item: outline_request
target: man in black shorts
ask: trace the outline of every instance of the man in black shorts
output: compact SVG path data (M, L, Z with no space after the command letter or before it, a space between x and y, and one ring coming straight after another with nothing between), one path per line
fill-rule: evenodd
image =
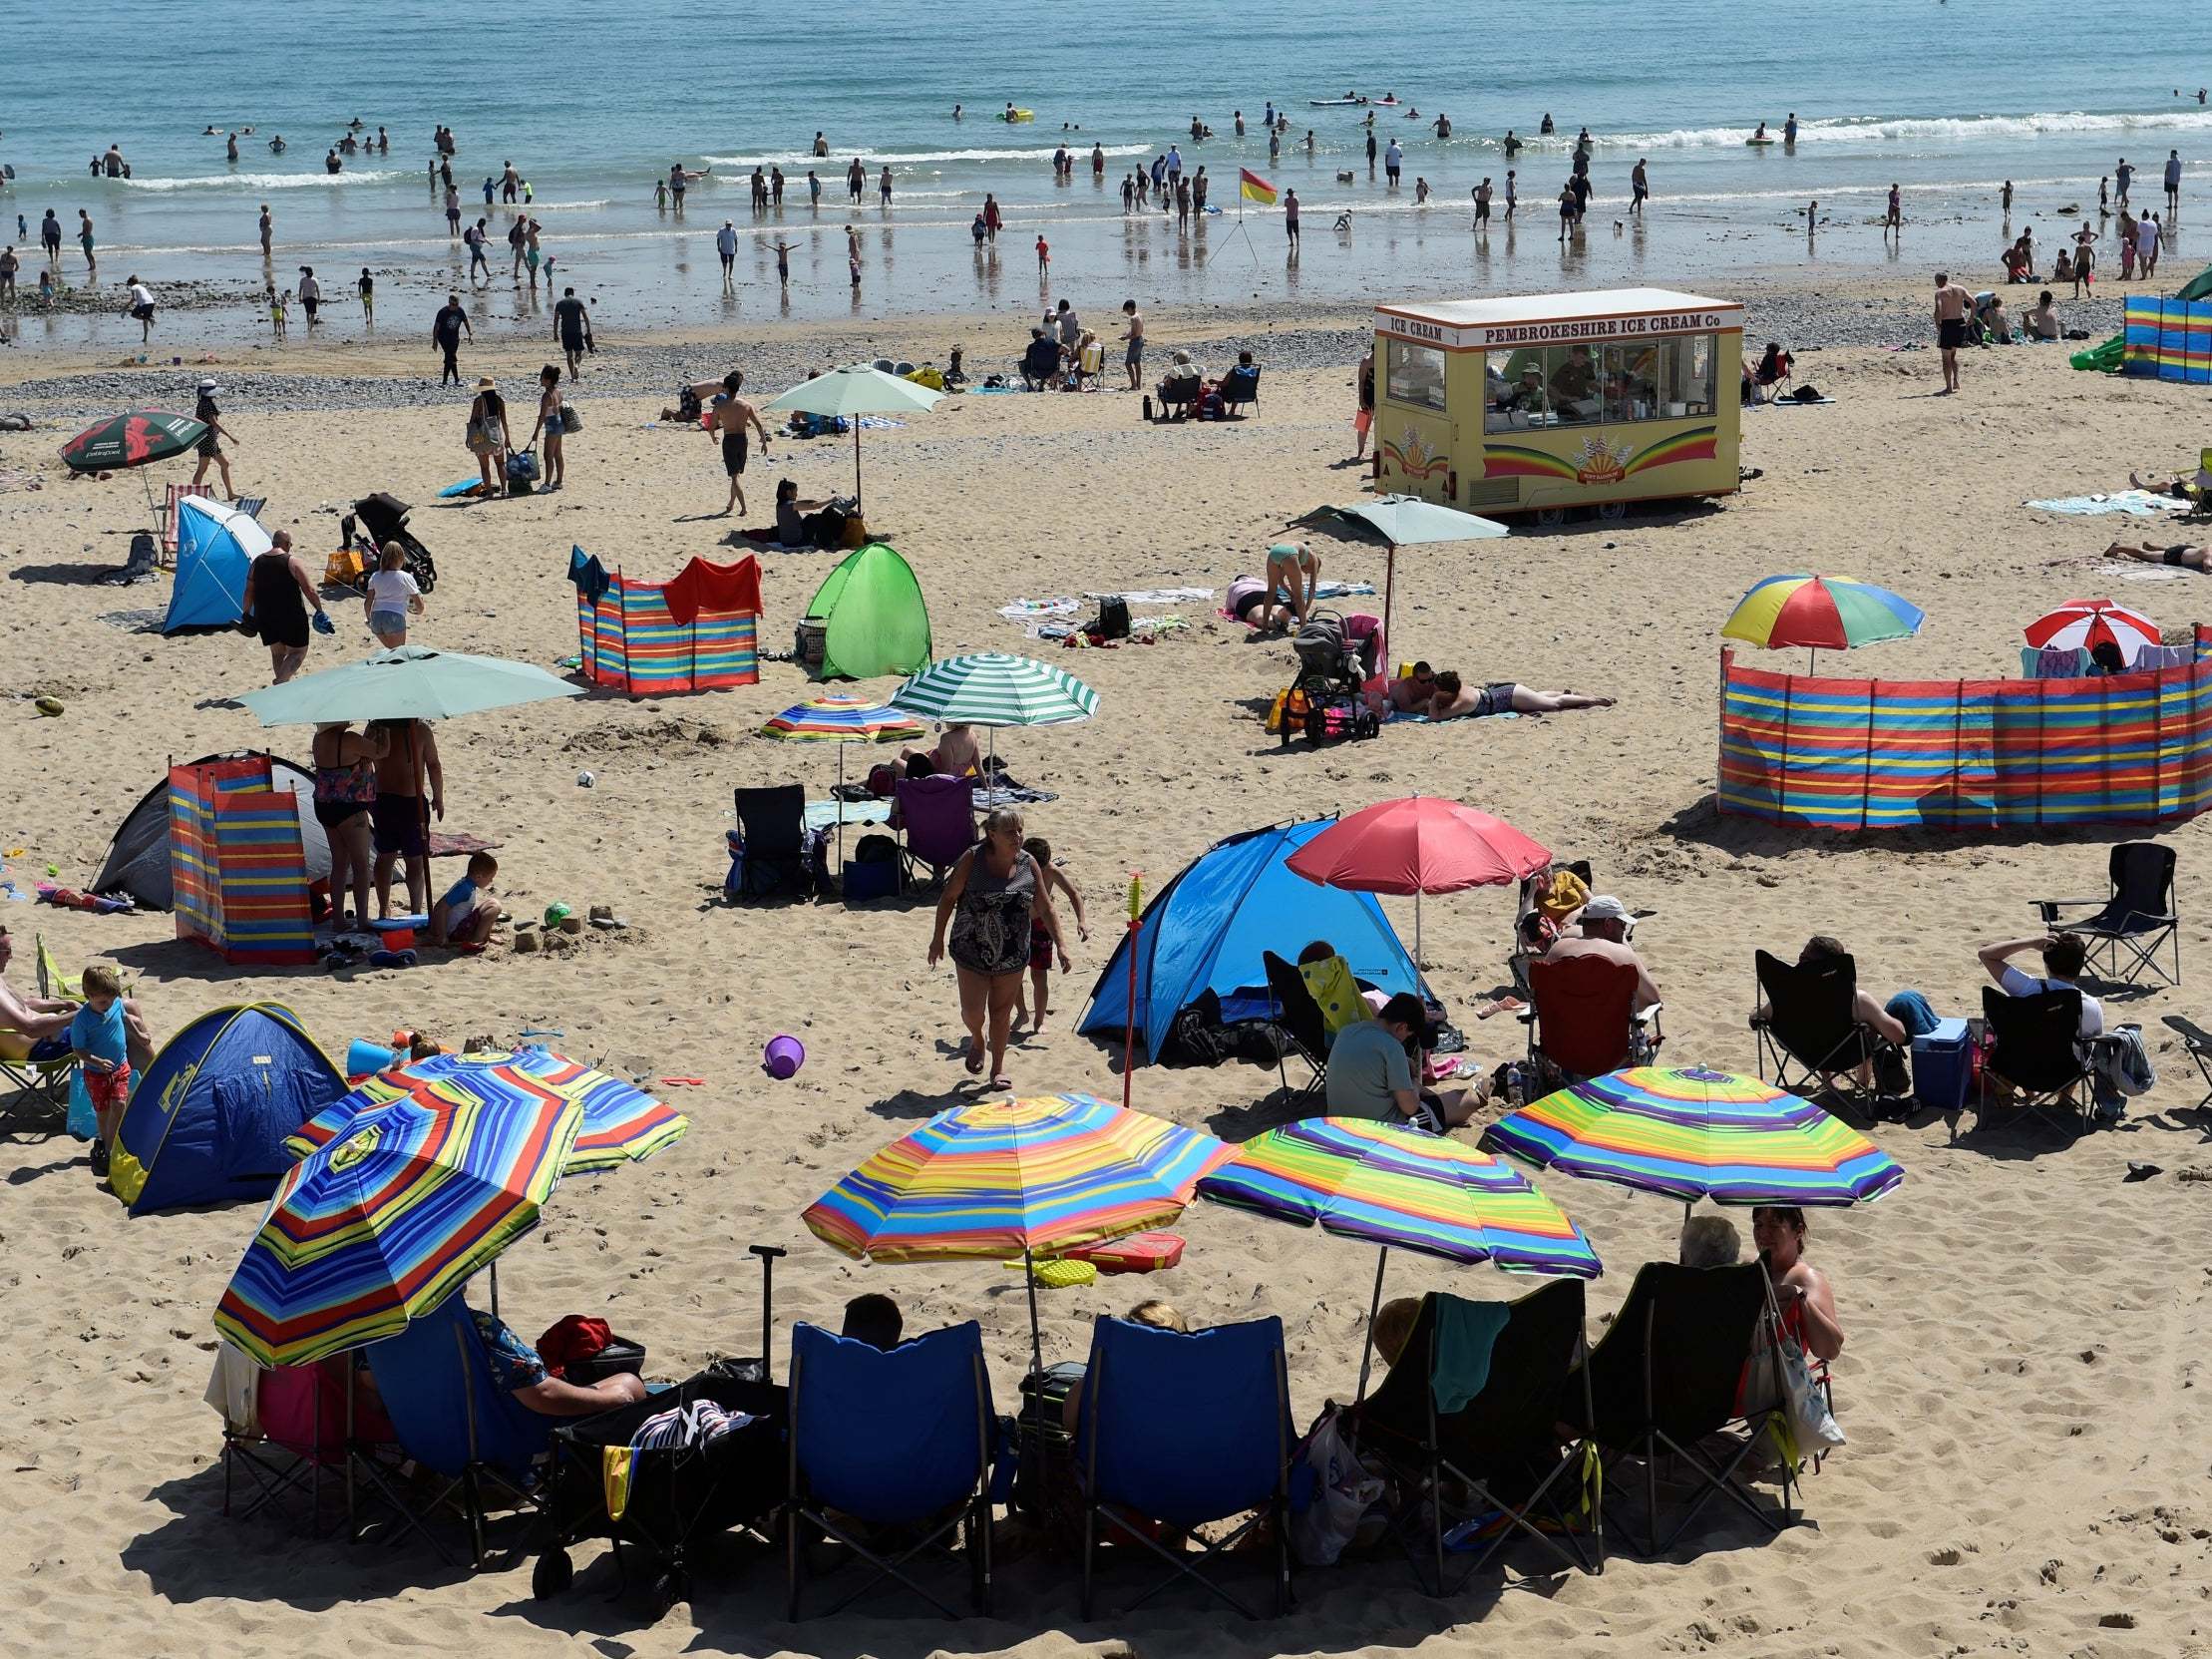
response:
M272 682L280 685L292 677L304 662L309 642L309 612L314 613L314 626L332 633L318 590L303 563L292 550L290 533L280 530L271 535L272 550L255 558L249 566L243 615L270 650Z
M587 349L593 349L588 311L586 305L575 297L574 288L564 287L562 299L555 304L553 320L556 335L565 357L568 375L572 379L580 375L580 358Z
M1941 395L1956 393L1960 389L1959 350L1966 342L1967 320L1973 305L1973 297L1965 287L1952 281L1947 272L1937 272L1934 314L1938 329L1944 386Z
M473 342L473 327L456 293L449 293L448 301L435 315L433 329L433 338L443 357L442 385L449 382L459 385L462 380L456 360L464 330Z
M753 405L739 395L743 382L742 371L734 370L724 378L722 394L716 397L707 430L718 437L724 466L729 479L730 496L720 516L746 511L741 485L741 476L747 461L747 424L759 434L764 458L768 453L768 433Z
M389 742L384 755L376 761L377 797L370 809L375 860L374 873L380 917L390 917L390 888L395 865L404 860L409 915L426 915L429 898L428 824L423 791L429 789L429 813L443 820L443 773L434 736L429 723L411 718L372 722L370 733L384 732Z

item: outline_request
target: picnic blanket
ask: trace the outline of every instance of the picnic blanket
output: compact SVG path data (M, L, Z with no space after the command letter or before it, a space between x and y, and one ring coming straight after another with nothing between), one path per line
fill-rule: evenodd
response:
M839 821L842 807L842 821L848 825L889 822L893 802L884 799L852 800L842 801L831 799L806 802L803 815L805 826L809 831L834 827Z
M1118 599L1131 606L1181 604L1212 599L1214 592L1211 588L1179 587L1115 592L1085 592L1084 599L1095 602L1110 599Z
M2093 516L2121 512L2136 517L2153 517L2165 512L2186 510L2187 504L2176 498L2144 490L2130 489L2112 493L2028 501L2024 504L2030 509L2072 516Z

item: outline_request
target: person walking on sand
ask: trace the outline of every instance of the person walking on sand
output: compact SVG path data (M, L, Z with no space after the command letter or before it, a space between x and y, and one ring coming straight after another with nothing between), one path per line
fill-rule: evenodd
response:
M2177 149L2170 149L2163 171L2163 186L2165 198L2165 209L2169 214L2178 211L2178 201L2182 172L2182 168Z
M273 222L271 211L267 204L262 204L259 210L258 225L259 242L264 263L268 263L272 257L272 244Z
M1944 383L1942 395L1955 394L1960 388L1958 353L1966 338L1967 320L1973 305L1973 297L1964 286L1951 281L1948 273L1939 271L1935 278L1934 316L1937 327Z
M1284 207L1288 249L1293 253L1298 248L1300 239L1300 206L1294 189L1286 189L1284 196Z
M310 628L328 634L336 633L313 579L293 550L290 533L280 530L271 535L271 551L256 557L249 566L241 622L249 622L270 652L272 683L281 684L292 678L303 664L309 646Z
M746 510L740 479L747 463L748 427L759 435L763 459L769 454L769 434L754 406L740 395L744 377L741 370L732 370L723 380L721 393L715 397L706 430L718 440L729 483L729 498L719 517Z
M481 217L462 235L470 254L470 262L467 275L472 284L476 283L478 271L483 270L485 282L490 280L490 268L485 248L488 237L487 221Z
M734 287L734 262L737 249L737 238L734 228L734 221L726 219L716 238L716 246L721 266L723 288L726 293Z
M374 279L369 267L363 266L357 282L357 290L363 311L365 327L373 329L374 317Z
M1355 436L1354 461L1363 460L1373 419L1374 407L1374 372L1373 353L1371 347L1361 358L1356 371L1357 404L1354 418Z
M582 355L595 349L587 304L576 297L573 286L563 288L563 296L553 307L553 331L564 355L570 379L579 378Z
M464 334L473 342L473 326L456 293L449 293L447 302L435 315L433 325L433 340L443 357L441 384L462 384L456 356Z
M1632 200L1630 210L1632 214L1642 215L1644 203L1649 199L1650 193L1647 168L1647 159L1641 157L1632 171Z
M1125 331L1122 337L1125 347L1125 367L1129 380L1128 390L1135 391L1140 388L1145 344L1145 326L1144 319L1134 299L1124 300L1122 308L1126 321Z
M96 275L95 237L93 220L86 210L80 209L80 226L79 239L86 259L88 281Z
M796 244L792 244L779 239L774 245L780 290L788 296L790 273L789 254L796 249Z
M1888 191L1884 228L1884 239L1888 239L1894 230L1901 242L1901 195L1899 186L1894 181Z
M207 428L196 444L197 464L190 488L196 492L203 483L211 464L219 470L224 499L236 499L221 439L227 438L236 443L235 437L221 423L215 397L216 381L202 378L197 385L194 418Z
M300 266L300 279L297 285L297 291L310 333L316 324L321 295L319 283L315 277L311 266Z

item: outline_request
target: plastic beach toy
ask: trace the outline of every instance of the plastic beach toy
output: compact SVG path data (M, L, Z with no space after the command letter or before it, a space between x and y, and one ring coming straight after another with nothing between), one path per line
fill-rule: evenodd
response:
M780 1034L770 1038L764 1049L763 1069L772 1076L780 1080L789 1078L799 1070L805 1059L804 1045L798 1038L788 1034Z

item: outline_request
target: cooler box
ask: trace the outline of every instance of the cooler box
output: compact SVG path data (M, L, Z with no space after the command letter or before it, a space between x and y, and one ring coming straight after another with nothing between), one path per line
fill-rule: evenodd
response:
M1131 1235L1102 1244L1069 1252L1070 1259L1090 1262L1103 1274L1144 1273L1160 1271L1176 1266L1180 1262L1186 1241L1177 1234L1154 1231Z
M1943 1019L1933 1032L1912 1038L1912 1071L1915 1097L1925 1108L1954 1113L1964 1106L1969 1090L1971 1067L1968 1023L1963 1019Z

